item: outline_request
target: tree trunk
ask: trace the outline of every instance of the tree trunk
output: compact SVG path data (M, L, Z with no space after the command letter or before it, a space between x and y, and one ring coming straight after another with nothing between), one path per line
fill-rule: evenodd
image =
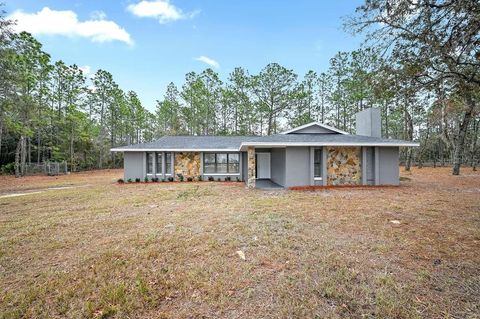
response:
M462 161L462 156L464 149L464 145L466 133L472 116L475 105L475 102L470 92L467 91L465 94L465 99L467 108L465 112L464 116L459 128L458 134L455 136L454 141L453 167L452 172L453 175L460 175L460 168Z
M25 176L26 172L26 168L27 150L27 141L26 137L23 137L22 141L21 154L21 175L24 176Z
M413 139L413 121L411 116L408 111L406 105L404 110L405 116L405 124L406 134L407 140L412 141ZM407 150L406 157L405 169L406 171L410 171L412 158L412 149L410 146Z
M27 138L28 146L28 151L27 153L29 166L31 163L31 138L29 137Z
M115 144L115 135L113 127L112 126L111 134L111 138L110 142L111 148L113 148ZM115 162L114 153L112 152L110 152L111 157L111 161L114 168L115 166Z
M21 146L23 137L22 135L17 143L17 144L15 152L15 177L17 177L17 178L21 176L20 169L20 158Z
M41 153L41 140L40 131L38 131L37 134L38 134L37 137L37 161L38 165L40 163Z
M475 121L474 119L473 126L472 142L471 151L471 166L473 171L477 170L476 169L477 157L477 153L476 151L477 147L478 133L480 125L480 119L479 121Z
M74 167L74 159L73 161L74 153L74 137L73 139L74 134L74 130L73 123L71 129L70 146L70 169L72 172L77 170Z
M407 150L406 154L405 171L410 171L411 169L412 153L412 149L410 146Z
M272 127L273 118L273 114L271 111L268 116L268 122L267 135L271 135Z
M388 139L389 137L389 128L388 121L388 104L386 100L385 100L384 104L385 110L385 134L384 138Z

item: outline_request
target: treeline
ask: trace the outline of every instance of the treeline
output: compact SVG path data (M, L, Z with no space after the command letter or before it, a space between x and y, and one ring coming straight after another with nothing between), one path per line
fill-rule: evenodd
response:
M12 23L2 17L0 21L1 32L0 49L0 165L15 167L17 176L23 174L27 162L67 161L71 170L115 167L121 164L121 154L111 154L108 149L120 145L149 141L165 135L257 135L274 134L291 127L317 120L354 134L354 113L369 107L379 107L382 111L382 131L384 137L420 141L421 148L405 150L402 156L408 169L414 159L420 165L426 162L442 165L452 163L459 168L460 162L475 166L479 157L478 143L480 122L478 107L479 98L478 65L472 43L478 43L478 29L452 30L449 35L436 30L424 18L416 22L417 32L440 32L437 42L454 35L471 42L464 45L458 61L457 66L446 56L444 66L439 61L438 52L423 50L420 57L418 49L428 45L407 33L401 47L384 49L391 33L402 39L402 34L390 32L377 45L351 52L339 52L330 61L329 68L323 72L309 71L300 78L295 72L276 63L267 64L258 74L250 74L245 68L237 67L223 80L211 68L199 73L189 72L181 88L170 82L163 97L157 101L156 109L152 113L144 108L135 92L122 90L107 71L99 70L89 79L77 65L67 65L61 61L53 62L37 40L27 33L14 34L8 31ZM348 23L350 29L361 33L371 21L371 15L378 11L378 6L366 7ZM410 9L398 8L394 11L390 8L392 31L412 22ZM442 10L454 10L449 7L423 7L419 1L417 11L430 17L443 16L454 19ZM409 42L418 52L415 56L407 54ZM470 27L474 23L464 17L462 23ZM385 29L389 26L390 20L380 21ZM402 20L408 13L411 18ZM380 5L389 4L379 0ZM455 8L459 12L465 7Z
M119 163L119 159L109 152L109 148L120 144L135 143L150 140L154 137L154 116L143 108L136 93L132 91L125 92L119 88L108 71L98 70L89 80L77 65L67 65L60 60L52 64L49 55L43 51L41 44L28 33L10 34L3 39L0 54L0 164L7 165L4 170L15 168L17 175L24 175L26 163L52 161L67 161L71 170L99 168L114 166Z

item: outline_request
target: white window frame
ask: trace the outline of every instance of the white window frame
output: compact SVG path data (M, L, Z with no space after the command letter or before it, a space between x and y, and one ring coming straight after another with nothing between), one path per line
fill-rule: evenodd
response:
M314 177L314 181L321 181L323 180L323 148L314 148L313 151L314 151L313 162L314 167L315 167L315 153L318 149L320 152L320 171L322 175L322 176L315 176L315 168L314 168L313 173Z
M203 175L210 176L240 176L241 172L241 153L233 152L203 152L202 157L202 167ZM227 168L227 172L223 173L216 173L218 172L211 173L205 172L205 155L207 155L208 154L214 154L215 156L215 169L216 171L217 159L217 154L226 154L227 156L227 164L226 162ZM238 172L234 173L232 173L228 172L229 166L229 160L230 154L234 154L238 156Z
M155 152L146 152L145 164L146 166L145 168L146 176L151 176L155 175ZM149 155L152 155L152 170L150 174L148 171L148 163Z
M173 174L171 173L172 171L174 159L174 153L172 152L164 152L164 157L165 165L164 164L165 171L165 176L172 176ZM167 159L167 154L170 154L170 169L167 173L167 164L166 157Z

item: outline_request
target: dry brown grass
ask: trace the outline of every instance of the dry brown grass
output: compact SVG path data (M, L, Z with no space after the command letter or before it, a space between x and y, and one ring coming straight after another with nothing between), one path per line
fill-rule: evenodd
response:
M399 188L333 189L306 192L246 190L240 183L201 183L119 185L114 182L123 172L114 170L57 177L0 178L0 193L70 185L90 185L86 187L45 191L18 197L0 198L0 318L77 318L81 317L154 318L413 318L479 318L480 311L480 174L464 168L462 176L454 177L447 168L425 168L401 175L408 178ZM241 249L247 257L243 260L235 253Z

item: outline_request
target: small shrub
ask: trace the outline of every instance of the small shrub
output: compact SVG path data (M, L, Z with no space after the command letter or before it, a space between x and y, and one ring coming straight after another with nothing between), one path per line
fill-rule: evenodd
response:
M240 182L240 178L238 177L236 177L236 181L239 182Z
M15 164L13 163L7 163L9 164L2 165L0 169L0 173L6 175L11 175L15 174Z
M128 183L132 183L133 181L130 177L127 181Z
M202 181L202 177L200 174L197 178L198 181Z
M217 179L218 182L221 182L222 180L219 176Z
M208 181L214 181L214 177L213 176L209 176L208 179Z
M185 181L184 180L184 178L183 174L177 174L178 180L181 182Z
M169 176L171 177L168 177L168 181L171 182L173 182L174 178L173 180L173 177Z
M120 178L116 181L120 184L123 184L124 182L125 181L121 178Z
M144 180L145 183L148 183L149 181L148 177L145 177Z
M135 178L135 182L138 183L140 183L141 179L140 181L140 178Z
M225 181L230 182L231 181L231 177L230 176L226 176L228 177L225 177Z
M187 181L190 182L194 181L193 180L193 178L191 177L187 177Z
M156 178L152 178L152 182L156 182L155 183L159 182L159 178L155 177Z

